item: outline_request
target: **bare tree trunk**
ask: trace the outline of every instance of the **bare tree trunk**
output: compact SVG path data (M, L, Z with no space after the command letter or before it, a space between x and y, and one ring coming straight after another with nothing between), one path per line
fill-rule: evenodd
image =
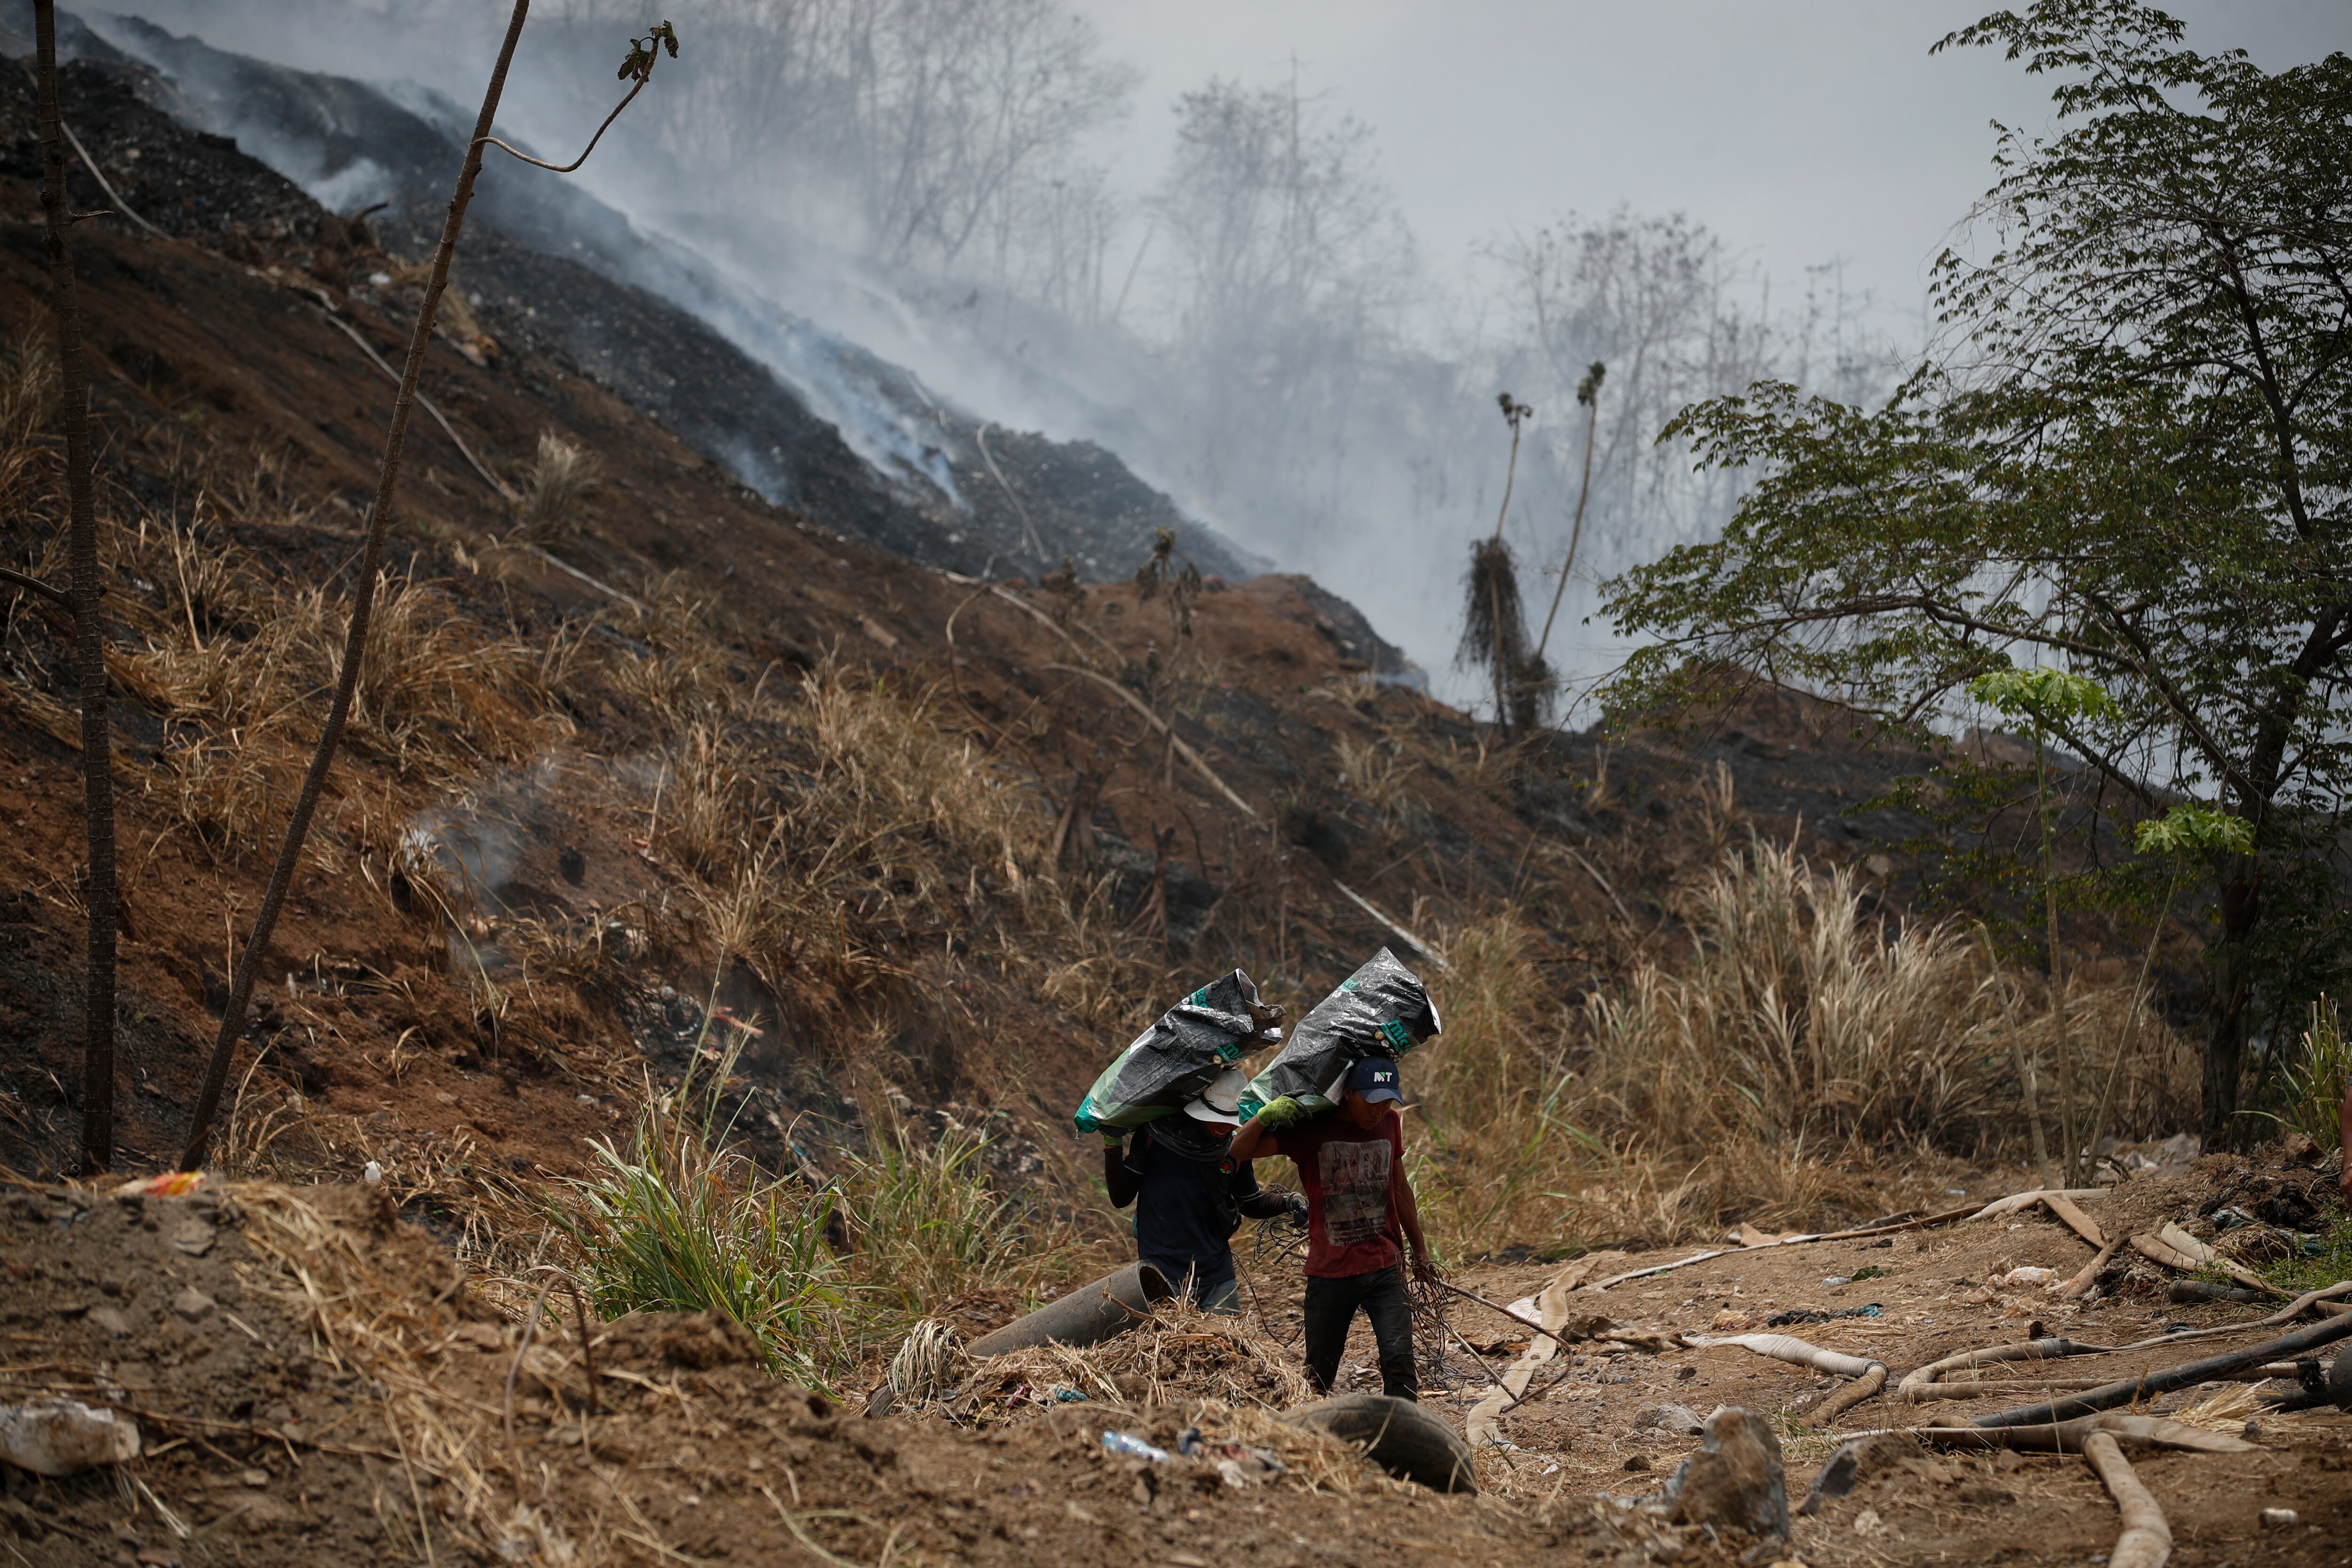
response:
M109 707L89 413L89 392L76 284L68 237L71 217L67 198L65 143L58 104L55 0L35 0L38 129L44 168L42 193L52 310L56 321L67 458L69 563L84 773L88 870L81 1173L91 1176L106 1170L111 1161L118 896Z
M462 165L410 343L373 503L337 685L268 888L236 967L179 1166L191 1170L201 1163L255 983L349 716L366 647L381 562L410 417L433 325L511 61L528 15L529 0L515 0L510 21Z
M2259 923L2261 910L2261 868L2249 858L2231 858L2219 875L2218 899L2221 938L2213 955L2211 1022L2204 1050L2200 1089L2202 1137L2208 1149L2226 1144L2235 1134L2252 997L2244 952Z

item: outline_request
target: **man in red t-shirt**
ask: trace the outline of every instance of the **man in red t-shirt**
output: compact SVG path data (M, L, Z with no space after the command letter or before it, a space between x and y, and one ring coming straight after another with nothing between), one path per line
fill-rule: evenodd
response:
M1330 1390L1355 1313L1362 1309L1374 1331L1385 1394L1417 1401L1411 1311L1402 1262L1409 1244L1414 1278L1435 1279L1421 1228L1414 1195L1404 1172L1400 1117L1394 1108L1402 1100L1395 1061L1370 1057L1354 1064L1335 1110L1307 1121L1299 1102L1286 1096L1271 1102L1234 1135L1230 1154L1238 1162L1276 1153L1292 1159L1299 1170L1308 1206L1310 1237L1304 1310L1305 1354L1309 1383L1318 1394Z

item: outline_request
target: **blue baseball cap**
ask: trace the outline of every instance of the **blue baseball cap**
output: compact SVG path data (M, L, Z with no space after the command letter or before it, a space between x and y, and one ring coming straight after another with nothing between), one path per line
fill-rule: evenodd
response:
M1392 1059L1374 1057L1362 1058L1355 1063L1349 1073L1347 1087L1353 1089L1369 1101L1402 1101L1398 1066Z

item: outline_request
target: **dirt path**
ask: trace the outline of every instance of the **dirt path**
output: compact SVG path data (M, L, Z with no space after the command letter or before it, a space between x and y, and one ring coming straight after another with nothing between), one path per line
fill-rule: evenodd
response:
M476 1298L439 1249L365 1189L250 1187L184 1199L124 1201L47 1190L11 1193L0 1205L10 1396L60 1391L134 1413L149 1451L122 1471L49 1480L11 1471L0 1507L0 1551L25 1563L286 1564L327 1562L958 1564L1486 1563L1642 1560L1733 1561L1732 1547L1662 1536L1604 1500L1653 1493L1696 1441L1643 1421L1656 1406L1744 1405L1780 1431L1793 1502L1835 1445L1801 1424L1826 1380L1738 1349L1578 1351L1557 1391L1502 1418L1508 1446L1481 1455L1482 1495L1445 1497L1380 1476L1335 1446L1303 1434L1277 1438L1289 1470L1271 1485L1234 1489L1205 1465L1114 1458L1099 1443L1107 1426L1171 1447L1185 1424L1246 1436L1278 1430L1264 1412L1058 1400L1051 1389L981 1431L933 1418L866 1420L765 1375L746 1337L722 1319L631 1317L596 1329L593 1413L575 1334L548 1327L519 1354L519 1331ZM1780 1313L1878 1307L1878 1313L1784 1327L1817 1343L1910 1367L1957 1349L2025 1337L2033 1322L2078 1339L2125 1344L2174 1323L2250 1321L2254 1308L2172 1305L2134 1292L2078 1308L1985 1281L2015 1264L2074 1271L2089 1251L2073 1234L2036 1212L1888 1238L1748 1251L1576 1299L1641 1329L1740 1330ZM2081 1458L1913 1455L1876 1466L1855 1492L1795 1521L1792 1555L1820 1564L2097 1561L2114 1543L2116 1510ZM2352 1420L2327 1412L2263 1419L2251 1453L2135 1457L2170 1520L2179 1563L2341 1563L2352 1537ZM2194 1211L2211 1173L2143 1184L2084 1205L2102 1226L2122 1229ZM1459 1351L1431 1373L1425 1402L1458 1424L1485 1386ZM1527 1336L1496 1315L1464 1304L1451 1321L1498 1363ZM1866 1405L1843 1419L1844 1430L1982 1414L1985 1406ZM1471 1269L1467 1287L1499 1302L1532 1293L1558 1266ZM2104 1377L2186 1358L2167 1349L2067 1363ZM1268 1278L1270 1338L1281 1340L1295 1295ZM2208 1399L2209 1388L2154 1402L2160 1411ZM2264 1529L2262 1510L2282 1507L2296 1523ZM1345 1377L1371 1359L1352 1346Z

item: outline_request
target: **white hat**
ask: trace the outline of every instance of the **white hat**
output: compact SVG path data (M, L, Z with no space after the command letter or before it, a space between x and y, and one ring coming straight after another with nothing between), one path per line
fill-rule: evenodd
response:
M1238 1108L1240 1096L1248 1084L1248 1078L1238 1068L1227 1068L1183 1107L1185 1113L1197 1121L1236 1127L1241 1124Z

